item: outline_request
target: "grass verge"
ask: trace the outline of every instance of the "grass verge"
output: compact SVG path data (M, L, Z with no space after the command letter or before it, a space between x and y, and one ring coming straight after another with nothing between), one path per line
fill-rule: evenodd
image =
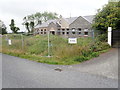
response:
M9 46L6 39L6 36L3 36L2 41L2 53L6 54L23 58L30 60L37 61L37 62L50 64L63 65L77 64L84 61L89 60L95 57L98 57L100 54L108 51L110 47L106 42L102 42L96 39L93 42L93 39L89 38L90 37L84 38L78 38L78 43L73 45L69 44L68 43L67 39L62 37L56 36L50 36L50 55L54 57L47 58L49 57L45 57L43 56L47 56L47 36L23 36L24 40L24 44L23 42L24 47L22 47L22 44L20 35L8 35L8 38L12 40L12 44L13 45Z

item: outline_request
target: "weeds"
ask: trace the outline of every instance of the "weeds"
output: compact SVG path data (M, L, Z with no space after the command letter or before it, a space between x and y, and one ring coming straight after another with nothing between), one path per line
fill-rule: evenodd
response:
M50 35L50 55L54 56L50 58L44 57L41 56L47 56L48 53L47 52L48 47L47 44L47 36L38 36L40 35L34 36L23 36L24 42L24 47L22 48L21 36L19 35L8 35L8 38L12 40L12 44L13 45L9 46L7 41L6 40L6 36L3 36L2 41L2 53L3 53L19 57L35 61L42 63L57 64L67 65L79 63L90 59L94 57L100 56L99 55L100 53L105 52L107 52L105 51L111 47L105 42L101 42L101 41L97 39L96 38L94 42L93 39L89 38L78 38L78 43L74 45L68 44L67 38L63 38L59 36L56 36Z

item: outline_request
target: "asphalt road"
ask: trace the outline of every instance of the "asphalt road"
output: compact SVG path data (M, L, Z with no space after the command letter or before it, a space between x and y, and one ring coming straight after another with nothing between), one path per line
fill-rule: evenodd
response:
M71 69L80 71L81 72L85 72L98 75L103 76L109 78L118 79L118 48L113 48L109 50L109 52L101 54L99 57L93 59L82 63L77 65L73 65L70 67L72 67Z
M110 65L107 65L105 61L103 60L106 60L106 57L102 57L105 59L100 61L96 59L98 58L89 61L88 62L84 62L78 65L62 66L64 65L53 65L43 64L16 57L3 54L2 55L2 88L117 88L118 86L118 80L115 75L117 73L113 71L115 70L108 69L109 73L103 75L103 74L98 73L98 71L94 71L94 72L91 70L93 67L90 65L94 65L97 69L95 70L100 70L101 73L102 71L100 68L103 69L105 68L105 70L103 70L104 73L105 71ZM58 67L62 69L62 71L61 72L54 70L54 69ZM107 77L107 75L110 73L115 73L113 76L113 74ZM97 68L95 64L97 64L98 68ZM109 55L109 54L110 53L106 54ZM98 56L99 60L100 58ZM106 56L105 53L104 55ZM115 54L114 56L116 57ZM87 68L91 68L91 69L90 69ZM110 58L109 56L108 58ZM95 62L94 64L94 60ZM102 63L103 61L103 65ZM84 68L86 67L86 69ZM81 71L80 69L81 67ZM115 51L116 53L116 50Z
M2 89L2 54L0 54L0 89Z

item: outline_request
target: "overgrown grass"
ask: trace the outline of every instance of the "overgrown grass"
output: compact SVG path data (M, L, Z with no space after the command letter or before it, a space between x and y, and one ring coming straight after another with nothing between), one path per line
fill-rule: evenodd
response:
M91 59L91 58L99 56L99 54L104 52L110 48L110 47L106 42L102 42L97 39L93 40L93 39L89 37L83 38L78 38L78 43L76 44L68 44L68 42L67 38L62 38L64 37L50 35L50 55L53 57L47 58L49 57L44 57L48 55L47 48L48 41L47 40L47 36L38 36L40 35L34 36L23 36L24 39L23 48L22 45L21 35L14 35L10 34L12 35L8 35L8 38L12 40L12 45L10 46L8 45L8 41L6 40L6 36L3 36L2 41L2 53L3 53L19 57L35 61L43 63L53 64L57 64L66 65L75 64Z

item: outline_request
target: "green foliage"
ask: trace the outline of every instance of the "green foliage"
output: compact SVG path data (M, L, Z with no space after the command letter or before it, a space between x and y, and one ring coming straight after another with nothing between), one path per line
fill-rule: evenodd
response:
M34 27L34 22L32 20L30 23L31 32L33 33Z
M118 2L110 2L101 9L98 10L98 12L95 17L93 27L95 30L100 30L102 34L103 33L106 33L107 32L107 28L110 27L112 27L114 29L112 30L119 29L120 19L120 12L119 14L120 8L120 1Z
M6 28L1 28L0 26L0 34L3 34L1 35L6 34L7 34Z
M30 32L29 27L29 23L27 22L25 22L25 26L28 31L29 34Z
M1 51L4 53L20 57L32 60L43 63L56 64L60 64L67 65L80 63L80 62L88 60L94 57L100 56L99 55L100 53L110 48L110 47L107 43L102 41L102 43L99 39L95 39L95 41L91 41L94 39L88 37L84 38L78 38L78 43L76 44L68 44L68 42L67 38L65 38L58 36L50 35L50 55L54 57L50 57L52 58L44 57L48 55L47 36L48 35L42 36L38 36L40 35L34 36L28 36L24 35L23 37L24 41L24 46L22 50L22 46L21 35L11 34L12 35L8 35L8 38L12 40L12 45L10 46L9 47L6 40L6 36L3 36L2 44L2 48L5 48Z
M96 39L99 41L103 42L107 42L107 33L99 35L98 35Z
M23 20L24 20L23 25L25 25L25 26L28 31L28 33L33 33L34 27L35 26L39 24L42 24L42 22L45 22L49 20L58 18L58 14L57 13L49 12L46 11L42 13L38 12L34 14L30 15L24 17Z
M11 24L9 25L11 30L14 32L12 33L17 33L20 29L17 27L15 27L14 19L11 19Z
M82 56L78 56L74 58L74 61L80 62L88 60L88 57Z
M42 13L42 17L43 17L45 22L48 20L59 18L56 16L59 14L55 13L49 12L46 11Z
M28 48L28 52L30 52L32 54L39 54L44 52L47 48L47 41L44 40L43 42L42 40L35 43L35 44ZM42 48L41 49L41 47L42 47Z
M1 35L6 34L7 34L6 28L7 29L4 23L0 20L0 34L3 34Z
M16 33L21 29L19 27L15 27L15 31Z

